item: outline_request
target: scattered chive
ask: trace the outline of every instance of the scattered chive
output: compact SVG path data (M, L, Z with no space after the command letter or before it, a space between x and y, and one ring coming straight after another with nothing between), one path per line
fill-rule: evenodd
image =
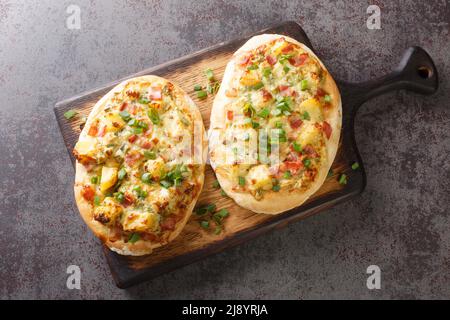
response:
M286 74L287 73L291 70L290 69L286 64L283 68L283 70Z
M260 89L265 85L261 82L259 82L253 85L248 87L248 88L254 90L258 90Z
M246 68L249 70L254 70L258 69L258 65L257 64L253 64L249 66Z
M359 167L359 163L358 162L354 162L351 166L351 167L353 170L357 170Z
M295 141L293 141L293 145L292 145L294 150L297 152L302 152L302 148L300 144L299 144Z
M150 109L147 114L152 122L152 123L156 125L160 123L160 119L158 113L155 109L151 108Z
M195 85L194 86L194 91L198 91L202 90L202 86L198 84L197 84Z
M197 90L197 98L201 100L206 99L207 95L207 92L203 90L199 90L198 92Z
M262 109L260 112L259 111L257 115L262 118L267 118L270 112L271 111L267 108Z
M214 234L217 235L218 235L222 232L222 228L219 224L218 227L217 225L214 231Z
M120 203L122 203L124 200L124 194L121 192L117 192L113 194L114 198Z
M308 89L308 81L306 79L302 79L304 80L301 80L300 84L302 92L303 91L304 91Z
M148 99L144 98L140 98L138 101L139 103L144 104L148 104L150 101Z
M304 111L301 117L303 121L304 120L310 120L310 116L308 112L306 111Z
M268 77L270 76L272 72L271 68L264 68L263 71L263 76L267 78Z
M119 114L120 116L123 120L128 122L131 118L131 116L128 111L124 110L125 111L121 111Z
M200 222L200 226L204 229L206 230L209 229L209 221L204 220Z
M304 158L303 163L306 168L309 168L311 164L311 160L309 159L305 159Z
M339 183L343 185L347 184L347 176L345 174L341 174L339 178Z
M154 151L150 151L146 150L148 151L144 151L144 156L146 159L150 159L152 160L156 159L156 153Z
M277 121L275 124L275 126L276 128L281 129L283 127L283 123L281 121Z
M324 97L324 101L328 103L332 102L330 101L332 100L330 95L325 95Z
M227 217L229 215L229 211L227 209L223 208L224 209L219 210L216 214L223 218Z
M69 110L64 113L64 117L68 120L69 120L75 117L78 113L77 111L73 110Z
M100 204L100 196L97 196L97 194L94 198L94 204L95 206L99 206Z
M253 128L255 128L253 129L259 128L260 124L259 126L259 123L252 121L251 123Z
M239 184L240 186L244 186L245 184L245 178L241 176L238 177Z
M150 173L145 173L143 174L142 174L141 178L142 182L146 183L150 183L151 181L151 177Z
M161 182L160 180L160 185L167 189L171 187L173 185L171 181L167 180L162 180ZM175 184L177 185L178 184L177 180L175 180Z
M281 188L280 185L274 185L272 188L273 191L278 192L279 192Z
M142 129L144 128L139 127L137 128L133 128L133 133L136 134L142 134L144 130Z
M288 179L292 177L291 173L289 170L285 172L283 176L285 179Z
M209 68L205 70L205 74L207 78L209 81L213 81L214 79L214 75L212 69Z
M140 235L138 233L135 233L131 234L131 235L128 241L128 242L132 243L132 244L136 242L140 239Z
M126 172L125 168L121 168L118 173L118 179L120 180L124 179L127 174L127 170Z
M90 180L92 184L97 184L98 182L98 177L96 176L92 176Z

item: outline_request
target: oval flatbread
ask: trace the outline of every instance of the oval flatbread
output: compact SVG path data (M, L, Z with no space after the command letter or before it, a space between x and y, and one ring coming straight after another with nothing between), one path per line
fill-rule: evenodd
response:
M340 137L342 118L341 98L337 86L326 68L313 52L303 44L289 37L273 34L264 34L252 38L237 51L227 65L220 89L214 101L211 116L209 135L210 161L223 190L241 206L258 213L276 214L299 206L318 190L325 180L336 154Z
M88 226L110 249L124 255L144 255L174 239L183 228L190 216L203 186L206 155L206 143L202 119L199 111L191 99L181 88L162 78L154 76L143 76L124 81L115 87L96 103L87 120L74 149L74 154L76 158L75 199L81 215Z

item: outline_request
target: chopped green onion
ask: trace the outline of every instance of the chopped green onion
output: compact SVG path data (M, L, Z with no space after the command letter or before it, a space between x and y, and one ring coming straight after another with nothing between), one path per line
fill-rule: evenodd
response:
M221 195L225 197L227 197L228 196L224 190L222 188L221 191Z
M357 170L359 167L359 163L358 162L354 162L351 166L351 167L353 170Z
M168 188L169 188L174 184L171 181L167 180L162 180L161 182L160 180L160 185L167 189ZM177 181L177 179L174 180Z
M309 113L306 111L305 110L301 116L302 120L309 120L311 119Z
M123 202L125 198L124 199L124 194L121 192L117 192L113 194L114 198L120 203L122 203Z
M304 80L301 80L300 84L302 92L303 91L304 91L308 89L308 81L306 79L302 79Z
M279 59L279 62L283 64L286 60L288 60L293 57L293 54L282 54Z
M309 168L311 165L311 160L309 159L305 159L304 158L303 163L306 168Z
M156 125L160 123L160 120L158 112L155 109L151 108L150 108L147 114L152 122L152 123Z
M151 181L151 174L149 173L144 173L143 175L142 173L141 180L145 183L150 183Z
M134 118L130 119L132 120L129 120L127 124L130 126L136 126L137 122L138 121Z
M214 231L214 234L217 235L218 235L222 232L222 228L219 224L218 227L217 225Z
M204 220L200 222L200 226L204 229L206 230L209 229L209 221Z
M283 176L283 178L288 179L292 177L291 173L289 170L285 172Z
M324 101L328 103L332 102L330 101L332 100L330 95L325 95L324 97Z
M267 67L268 68L264 68L262 74L263 72L263 77L267 77L266 78L270 76L272 72L271 68Z
M243 111L244 114L250 117L253 117L256 112L256 111L253 107L251 103L248 102L244 104Z
M194 91L198 91L202 90L202 86L198 84L197 84L195 85L194 86Z
M92 176L90 180L92 184L97 184L98 182L98 177L96 176Z
M69 110L64 113L64 117L68 120L69 120L75 117L78 113L77 111L73 110Z
M248 88L254 90L258 90L262 88L263 86L264 88L264 84L261 82L259 82L251 86L248 86Z
M290 69L286 64L283 68L283 70L286 74L287 73L291 70Z
M283 123L281 121L277 121L275 124L275 127L279 129L282 129L283 127Z
M97 196L97 194L94 198L94 204L95 206L99 206L100 204L100 200L101 202L100 196Z
M144 104L148 104L150 101L148 99L144 98L140 98L138 101L139 103Z
M133 133L136 134L142 134L144 130L142 129L144 128L136 127L138 128L133 128Z
M239 175L238 180L240 186L244 186L245 184L245 178L241 176L240 177Z
M219 180L215 180L212 185L214 189L215 188L219 188L220 186L219 182L217 181Z
M300 144L299 144L295 141L294 140L292 145L294 150L294 151L298 152L302 152L302 148Z
M345 174L341 174L338 181L339 181L339 183L343 185L347 184L347 176Z
M274 185L272 188L273 191L278 192L279 192L281 188L280 185Z
M118 173L118 179L120 180L124 179L127 174L127 170L126 172L125 168L121 168Z
M257 122L252 121L251 123L253 128L255 129L260 127L260 124Z
M146 150L145 152L144 150L144 156L146 159L150 159L152 160L156 159L156 153L154 151L150 151Z
M249 70L257 70L258 69L258 65L257 64L253 64L249 66L246 68Z
M271 111L267 108L263 108L265 109L260 110L257 115L262 118L267 118L270 112Z
M209 81L213 81L214 79L214 75L212 69L209 68L205 70L205 74L207 78Z
M138 233L135 233L131 234L131 235L128 241L129 242L133 244L139 240L140 239L140 235Z
M119 114L120 116L123 120L128 122L131 118L131 116L128 111L124 110L125 111L121 111Z
M333 171L330 167L328 174L327 173L327 178L331 177L333 175Z
M224 208L220 210L215 214L218 215L223 218L227 217L229 215L229 211L226 209Z
M197 90L197 98L201 100L206 99L207 95L207 92L203 90L199 90L198 92Z

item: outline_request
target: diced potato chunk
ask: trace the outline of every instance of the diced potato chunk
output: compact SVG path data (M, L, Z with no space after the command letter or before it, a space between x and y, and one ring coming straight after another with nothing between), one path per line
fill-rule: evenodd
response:
M309 144L313 145L313 146L317 144L323 137L321 131L312 123L307 123L302 126L300 133L296 140L298 144L299 144L303 147Z
M109 112L111 113L107 113L105 117L106 121L107 131L110 132L115 132L121 129L125 124L124 120L122 119L118 113Z
M94 219L104 224L113 224L120 215L122 213L123 209L121 205L117 203L115 199L111 197L106 197L103 201L100 206L95 207L94 212Z
M113 167L109 167L103 166L102 168L100 186L100 190L103 192L107 191L107 190L113 186L114 186L117 181L117 178L118 168Z
M87 164L92 162L96 160L97 146L97 141L94 139L88 139L86 140L82 140L77 142L74 148L74 155L78 161L82 164Z
M254 190L260 189L265 190L270 190L272 187L272 179L270 175L270 172L267 165L259 165L251 168L248 173L246 179L246 183L249 187L249 189Z
M148 160L144 165L144 170L149 173L151 174L152 178L156 179L156 180L160 178L163 174L165 170L165 163L163 159L159 157L153 160Z
M240 83L245 86L250 86L255 85L260 82L260 80L256 74L252 72L249 72L240 78Z
M282 50L288 46L290 44L286 41L279 41L275 43L273 47L273 52L275 55L279 55L282 54Z
M316 122L324 121L323 120L322 108L318 100L314 98L309 98L301 103L299 107L299 111L301 115L305 112L307 112L309 116L311 121Z
M126 214L123 219L122 224L124 230L129 231L136 232L151 231L155 230L158 226L159 220L159 215L153 212L148 211L144 212L133 211Z

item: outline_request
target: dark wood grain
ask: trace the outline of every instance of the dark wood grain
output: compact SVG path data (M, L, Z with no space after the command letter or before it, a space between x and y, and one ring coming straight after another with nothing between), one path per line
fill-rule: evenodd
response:
M218 208L228 208L230 215L225 222L225 231L219 235L214 235L201 229L198 222L193 218L189 221L179 237L169 244L154 251L151 255L140 257L120 256L105 248L105 254L115 281L119 287L124 288L193 262L212 254L241 243L271 230L283 227L292 222L305 218L361 192L365 185L365 177L363 167L352 138L352 123L353 105L349 104L348 110L344 104L344 116L343 133L337 155L332 167L333 173L326 181L319 191L304 204L296 209L274 216L253 213L238 206L230 199L221 195L212 185L215 177L211 168L207 167L204 188L197 204L215 203ZM226 64L233 53L251 36L263 33L277 33L287 35L312 47L302 28L297 23L289 22L273 28L266 29L238 40L220 44L182 58L145 70L129 77L148 74L155 74L166 78L180 85L194 100L200 109L206 129L209 125L210 110L212 103L212 96L202 101L195 98L193 87L195 83L205 83L204 69L211 68L218 79L222 77ZM80 132L80 117L71 121L66 120L63 115L68 110L73 109L87 116L95 103L115 85L124 79L58 103L55 108L55 114L72 161L74 163L72 151ZM349 183L345 186L338 183L338 176L343 173L347 175ZM355 171L349 166L357 160L360 164L360 169Z

